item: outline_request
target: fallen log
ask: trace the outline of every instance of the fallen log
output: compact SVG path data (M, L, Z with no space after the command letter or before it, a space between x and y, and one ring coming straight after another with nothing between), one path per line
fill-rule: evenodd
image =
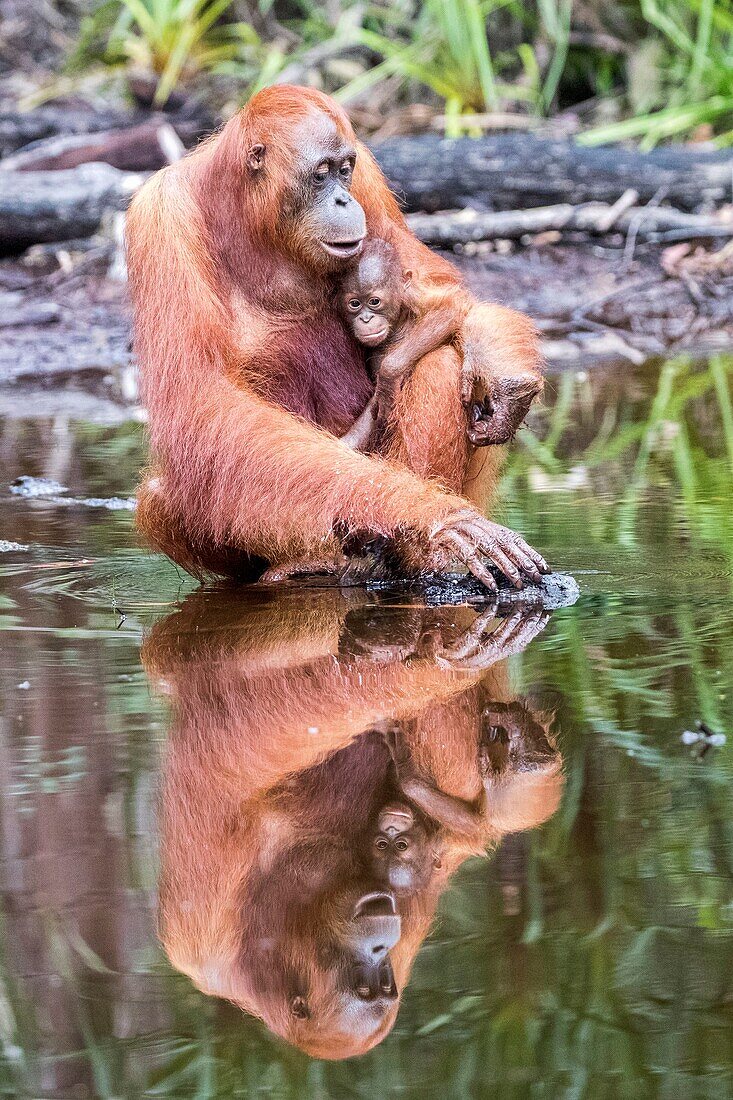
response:
M66 134L33 142L16 153L0 161L0 170L27 171L55 171L73 168L85 163L102 162L124 171L154 171L179 158L171 151L176 148L178 155L197 141L200 131L199 127L192 123L179 124L175 127L163 119L156 118L143 124L94 134Z
M88 134L116 128L130 124L130 114L117 111L99 111L86 108L75 108L51 106L43 106L30 111L0 111L0 156L7 156L32 142L60 134Z
M647 153L619 146L590 148L565 140L553 140L522 133L488 135L480 138L445 139L431 134L385 140L372 149L391 185L409 211L435 211L473 206L488 210L507 210L565 203L575 206L589 202L615 203L630 187L637 191L643 204L658 196L680 210L690 211L730 203L733 196L733 153L730 149L711 150L693 146L660 147Z
M188 148L215 128L218 120L206 109L196 102L186 102L175 112L96 110L87 107L43 106L30 111L0 111L0 157L7 157L38 142L66 136L84 136L132 129L140 126L172 124ZM147 166L141 164L140 171Z
M486 213L469 210L436 214L417 213L408 216L408 224L422 242L435 246L449 246L496 239L516 239L550 231L575 231L601 236L612 230L633 234L640 239L659 240L701 239L733 236L733 219L725 220L721 217L689 213L667 207L637 207L619 209L620 199L618 204L590 203L576 205L564 204L528 209Z
M0 172L0 254L16 252L35 243L66 240L89 236L97 230L105 212L125 209L134 193L144 181L144 175L121 172L107 164L87 164L74 169L55 172Z

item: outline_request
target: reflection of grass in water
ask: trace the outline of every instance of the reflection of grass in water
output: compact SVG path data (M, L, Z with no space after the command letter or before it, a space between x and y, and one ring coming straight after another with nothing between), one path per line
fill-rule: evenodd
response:
M419 957L394 1034L378 1050L354 1064L313 1063L278 1043L259 1026L193 991L188 980L144 959L139 966L164 1004L165 1023L152 1011L150 1033L124 1038L111 1036L107 1022L130 1011L121 977L101 975L78 942L70 945L68 930L47 923L44 935L56 938L57 969L76 1008L80 1051L99 1095L230 1097L371 1097L435 1095L493 1097L722 1097L729 1094L733 1062L731 988L733 969L731 746L696 763L679 743L680 732L699 717L730 734L733 729L733 642L730 629L730 579L717 576L714 598L700 603L679 583L659 605L636 597L620 607L608 594L587 596L583 605L560 613L517 663L519 682L555 705L567 778L562 807L540 831L508 840L496 860L466 863L444 898L437 930ZM564 489L558 514L574 518L551 532L554 545L572 547L583 531L585 562L609 543L633 559L683 546L691 573L700 551L720 556L729 575L733 564L731 363L719 357L704 371L682 359L662 369L651 395L623 380L605 390L567 373L559 380L556 403L547 410L540 439L532 435L513 457L506 481L511 523L532 534L544 497L533 490L539 469L556 490L579 465L587 471L582 489ZM30 1006L0 953L0 1017L4 1022L6 1094L39 1095L39 1006ZM155 874L135 808L156 764L141 734L125 750L128 882L148 890ZM124 732L123 705L140 729L150 706L142 680L107 688L110 730ZM663 506L667 521L660 527L648 520L646 502L651 499Z
M544 412L540 430L526 431L520 435L521 446L512 453L504 481L510 523L530 534L536 529L537 486L570 493L574 478L582 483L578 500L566 495L570 513L584 517L584 538L628 550L660 541L665 534L658 529L648 532L644 505L650 500L668 502L677 534L715 547L733 565L733 510L730 505L733 464L733 408L730 394L733 360L719 355L704 369L684 358L663 365L657 376L655 392L650 399L643 379L626 372L610 385L568 371L554 384L555 399ZM570 523L551 533L557 546L577 541L577 528Z
M500 1075L492 1082L502 1095L522 1095L512 1071L543 1082L544 1095L614 1096L663 1095L728 1096L732 1078L730 975L733 971L733 846L730 750L698 764L678 744L681 730L698 716L729 733L733 730L733 641L730 635L730 580L724 598L705 604L683 595L661 614L641 602L617 614L560 613L549 637L539 639L521 658L521 679L556 693L568 781L562 808L540 833L522 840L524 912L518 924L514 966L521 968L520 992L513 992L500 964L492 967L488 1000L476 1014L472 1042L481 1043ZM608 407L594 410L601 431L580 450L574 445L572 409L582 403L583 382L563 375L541 444L534 439L515 456L507 478L514 524L531 532L536 502L527 490L533 468L540 467L557 480L582 464L599 493L578 492L579 521L552 533L558 547L585 529L603 543L641 551L660 540L681 540L688 549L687 569L694 572L696 547L707 546L723 557L728 576L733 562L731 471L733 428L729 387L732 364L720 356L704 371L683 360L663 367L644 417L623 392L612 392ZM649 493L668 501L676 522L660 531L640 521ZM489 886L490 926L507 929L498 886ZM587 511L600 509L604 517L584 526ZM465 902L450 895L453 910ZM500 944L487 957L503 956Z

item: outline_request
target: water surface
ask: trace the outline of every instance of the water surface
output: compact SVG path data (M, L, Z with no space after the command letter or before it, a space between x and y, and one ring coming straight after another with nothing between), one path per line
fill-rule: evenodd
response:
M478 621L475 609L423 609L416 600L364 593L200 591L171 565L137 545L130 512L15 496L6 488L17 475L53 476L77 499L130 495L144 456L143 430L134 421L111 428L37 415L0 422L0 537L28 548L0 554L2 820L0 978L0 1082L8 1096L587 1097L724 1097L733 1094L733 841L732 810L733 417L729 360L683 362L552 378L546 402L515 449L504 484L504 518L582 586L580 602L548 617ZM406 857L375 846L383 809L410 806L419 828ZM370 950L391 937L392 976L349 969L355 928ZM356 1038L373 1050L345 1062L308 1057L294 1042L320 1053L346 1053ZM395 912L379 897L365 908L372 925L353 924L355 911L369 893L394 895ZM231 996L268 1020L265 1024L203 989ZM718 736L688 743L699 721ZM296 996L305 1002L303 1019L291 1011ZM158 914L160 874L166 911Z

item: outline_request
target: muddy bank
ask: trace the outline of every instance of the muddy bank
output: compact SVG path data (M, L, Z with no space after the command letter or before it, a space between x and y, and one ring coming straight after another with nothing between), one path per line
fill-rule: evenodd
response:
M630 257L626 239L620 238L616 245L547 241L528 244L497 242L450 255L477 296L500 302L531 314L542 331L550 368L587 368L614 360L640 362L647 358L687 351L697 354L733 347L733 256L717 246L707 251L639 245ZM130 321L126 285L108 276L116 248L109 239L37 247L19 258L0 261L0 415L25 416L29 407L111 423L133 414L141 416L130 346Z
M627 148L592 150L570 142L509 133L455 141L418 134L375 144L374 153L407 211L416 236L438 249L447 249L476 296L523 310L538 322L550 368L587 368L614 361L635 362L685 351L698 355L733 347L733 216L730 153L696 145L667 147L650 154ZM46 412L112 422L134 414L142 417L130 347L130 322L121 245L125 206L146 172L175 160L216 123L193 102L164 115L142 110L122 115L83 107L47 107L30 113L0 111L0 254L26 252L0 260L0 413L18 417L39 403Z

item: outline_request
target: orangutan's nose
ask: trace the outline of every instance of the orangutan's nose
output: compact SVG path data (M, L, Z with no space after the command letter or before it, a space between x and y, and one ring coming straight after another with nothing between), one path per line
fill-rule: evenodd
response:
M369 957L375 960L383 958L399 940L401 931L401 921L399 916L366 918L355 939L358 952L363 957Z

